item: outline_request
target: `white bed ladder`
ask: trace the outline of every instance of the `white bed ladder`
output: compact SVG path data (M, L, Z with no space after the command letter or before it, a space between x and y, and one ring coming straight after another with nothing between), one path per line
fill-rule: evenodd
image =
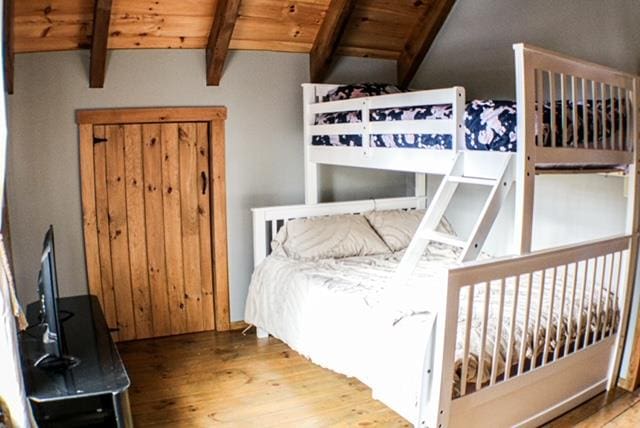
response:
M394 278L395 284L405 284L413 272L419 260L424 253L430 240L459 247L463 250L458 260L462 262L475 259L480 253L487 236L514 181L514 174L515 156L511 154L484 153L470 152L465 156L465 152L459 152L456 157L449 172L445 175L399 265ZM456 190L460 184L471 184L491 187L487 199L467 240L437 231L438 226ZM482 163L484 159L499 163L496 171L495 166L483 168L476 165L465 168L465 157L475 156L473 163ZM488 173L483 173L484 168Z

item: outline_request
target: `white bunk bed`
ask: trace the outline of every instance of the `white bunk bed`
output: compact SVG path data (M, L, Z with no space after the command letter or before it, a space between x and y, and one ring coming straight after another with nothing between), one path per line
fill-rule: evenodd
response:
M378 210L423 208L425 201L424 173L446 175L390 283L399 290L409 290L409 281L419 282L420 277L412 276L428 243L434 241L452 243L450 237L438 237L434 230L458 184L489 184L493 189L470 237L462 243L463 261L476 258L511 183L516 185L515 256L500 259L452 264L441 282L430 283L422 327L424 334L419 367L413 374L416 402L407 406L391 393L374 389L374 396L419 427L465 426L536 426L617 384L636 266L638 235L638 78L612 69L526 45L514 45L516 63L518 140L517 153L475 152L464 150L464 91L461 87L331 102L317 102L333 85L305 85L305 205L253 209L255 266L260 265L270 252L269 242L286 223L294 219ZM627 221L625 235L531 253L535 174L549 172L549 165L567 172L584 171L584 165L599 170L625 168L629 182ZM343 165L416 172L416 197L317 204L317 164ZM369 135L383 133L447 133L454 143L449 151L368 147ZM375 124L367 120L369 108L448 104L454 109L451 118L440 121L401 121ZM341 134L361 134L363 147L324 147L311 145L313 135ZM315 125L315 114L360 109L362 124ZM546 126L535 110L551 99L551 121ZM588 117L587 109L567 108L581 104L594 106L601 101L602 111ZM474 352L482 374L468 382ZM592 122L594 132L577 130L581 114L583 123ZM404 369L391 358L387 371L400 373ZM543 143L542 126L550 127L550 144ZM259 337L271 333L269 326L257 324ZM619 124L607 131L607 114ZM625 116L613 114L615 105ZM346 326L335 326L336 334ZM344 349L345 354L358 349Z

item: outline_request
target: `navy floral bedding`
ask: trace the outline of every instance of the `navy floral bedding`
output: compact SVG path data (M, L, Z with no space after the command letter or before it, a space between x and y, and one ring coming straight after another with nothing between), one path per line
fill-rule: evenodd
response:
M466 148L471 150L515 152L517 136L516 123L517 119L516 102L501 100L473 100L467 103L464 116ZM395 134L393 135L371 135L371 146L380 147L449 149L453 148L451 135L422 134ZM405 108L392 108L371 110L369 121L422 120L447 119L452 117L452 105L425 105ZM323 101L330 101L402 92L396 86L381 84L360 84L342 86L327 94ZM593 112L597 114L597 136L602 134L602 113L603 103L599 101L593 102L589 100L586 104L587 127L583 123L583 111L586 106L582 103L576 103L578 124L578 145L582 144L585 130L589 141L593 141ZM361 147L363 144L361 135L324 135L313 137L311 144L325 146L352 146ZM358 123L362 120L360 111L320 114L316 116L315 124ZM612 129L626 129L626 121L618 110L618 102L614 99L614 111L611 115L611 100L605 100L606 137L610 136ZM543 108L543 146L551 146L552 140L550 131L551 113L551 105L546 102ZM567 101L567 145L574 146L572 115L573 104ZM561 113L562 102L558 101L555 106L556 140L559 146L562 140Z

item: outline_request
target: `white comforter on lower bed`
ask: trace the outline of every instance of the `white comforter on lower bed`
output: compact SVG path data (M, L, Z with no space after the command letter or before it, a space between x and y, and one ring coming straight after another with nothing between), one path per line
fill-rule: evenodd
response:
M383 255L312 261L298 261L276 253L269 256L255 269L247 298L245 321L265 330L317 364L348 376L355 377L371 387L374 396L410 421L417 419L419 390L426 348L429 342L429 306L433 305L434 287L444 285L447 280L447 271L455 262L459 250L441 244L431 244L416 270L411 281L406 287L387 286L401 259L401 253ZM555 276L550 271L523 280L516 293L515 277L505 281L503 303L505 308L511 308L517 294L515 331L518 338L525 329L527 333L524 352L527 362L543 354L551 302L554 309L547 346L550 354L557 347L562 354L567 338L572 346L578 331L584 332L589 318L591 332L600 331L608 334L612 332L611 325L617 325L618 313L615 296L607 291L600 293L597 279L594 288L581 286L586 271L578 270L577 282L571 280L576 271L557 272ZM466 302L469 297L469 287L463 288L460 297L455 358L454 396L461 391L460 375L466 360L466 382L475 383L481 373L480 383L486 383L490 378L496 333L500 286L492 283L489 294L485 349L481 352L481 338L483 334L483 314L481 310L487 290L485 286L477 286L474 291L469 346L465 360ZM502 322L496 365L496 376L503 374L509 341L510 317L505 315ZM510 365L517 363L522 341L514 340ZM573 299L573 285L565 288L565 299L560 295L565 274L569 284L576 284L577 292ZM560 302L565 302L560 322ZM531 316L525 315L528 299ZM478 371L479 361L483 361L482 370ZM591 305L591 317L587 316Z
M431 249L430 255L422 260L416 272L421 286L408 289L405 295L389 295L386 285L397 267L401 254L394 254L303 262L276 255L269 256L254 272L247 299L245 321L265 330L317 364L348 376L356 377L372 388L373 395L411 421L416 417L420 367L428 339L426 309L429 296L429 285L442 284L446 279L447 267L456 259L456 250L444 246Z

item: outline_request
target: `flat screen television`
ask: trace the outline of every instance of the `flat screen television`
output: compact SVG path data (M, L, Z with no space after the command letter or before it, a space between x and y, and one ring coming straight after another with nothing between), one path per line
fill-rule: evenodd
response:
M77 364L77 360L72 357L66 356L64 350L64 334L61 322L61 312L58 307L58 287L56 267L53 226L50 226L45 235L41 260L41 268L38 277L38 291L41 303L40 316L40 323L45 326L43 337L46 353L36 361L35 365L40 368L58 370ZM66 313L67 318L73 315Z

